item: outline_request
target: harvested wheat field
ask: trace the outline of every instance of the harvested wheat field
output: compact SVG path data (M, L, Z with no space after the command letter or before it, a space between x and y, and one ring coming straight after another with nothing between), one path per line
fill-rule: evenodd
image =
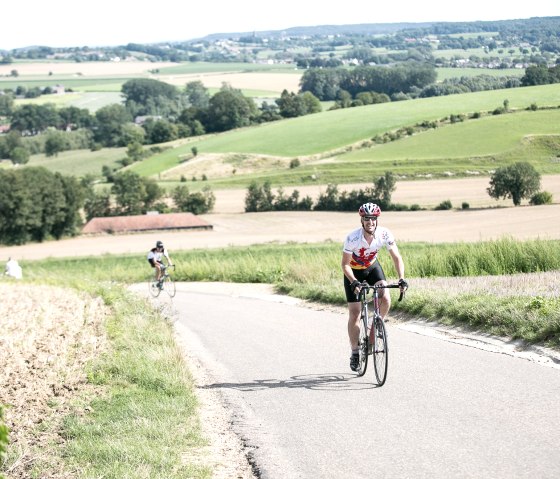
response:
M28 285L1 281L0 286L0 328L2 332L0 344L0 404L7 406L5 413L6 423L10 430L10 449L8 478L33 478L30 468L41 463L42 477L57 478L78 477L65 473L48 455L48 444L59 443L63 440L58 434L60 420L69 410L71 401L92 390L86 379L84 365L106 348L102 322L107 312L101 300L89 298L72 290L48 286Z
M51 73L54 75L63 75L74 74L86 76L97 76L128 75L133 74L146 73L150 70L178 65L174 63L164 62L132 61L88 62L70 62L44 61L46 62L22 63L15 65L0 65L0 76L9 76L11 71L17 69L19 76L32 75L47 75Z
M243 213L246 190L216 191L215 213L200 216L214 227L209 231L173 231L151 232L121 235L84 236L42 243L8 247L0 245L0 259L11 257L20 261L54 257L86 256L104 254L145 253L158 240L164 240L170 251L200 248L218 248L233 245L249 245L258 243L317 242L330 240L341 243L348 232L360 226L356 213L322 212L289 212ZM412 204L417 203L424 207L432 207L445 200L451 200L455 209L444 211L431 211L383 212L380 223L390 228L399 241L446 242L472 242L495 239L505 236L521 239L560 239L560 204L513 207L511 200L496 202L486 194L488 179L475 178L458 180L440 180L398 183L393 198L396 203ZM543 189L551 192L555 198L560 198L560 176L543 177ZM303 196L308 194L314 198L326 189L325 185L297 188ZM462 201L470 203L470 209L460 210ZM345 185L348 190L365 185Z

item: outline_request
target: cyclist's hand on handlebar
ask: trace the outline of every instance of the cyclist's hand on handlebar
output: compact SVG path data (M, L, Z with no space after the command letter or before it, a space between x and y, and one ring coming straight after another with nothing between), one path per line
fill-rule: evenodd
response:
M352 290L356 295L356 297L359 293L361 289L361 284L358 280L354 280L350 285L350 286Z
M400 280L399 278L398 285L400 286L400 290L403 291L407 289L408 289L408 283L405 279L401 278Z

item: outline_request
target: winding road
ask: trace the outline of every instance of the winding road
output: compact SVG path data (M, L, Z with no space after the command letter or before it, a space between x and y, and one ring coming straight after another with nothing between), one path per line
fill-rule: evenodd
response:
M343 309L311 307L294 299L263 292L258 288L233 291L218 284L194 287L186 283L178 285L178 293L172 301L163 296L155 301L174 310L176 328L189 351L203 366L212 380L202 387L218 391L231 413L232 428L243 440L248 455L259 477L276 479L309 478L556 478L560 477L560 365L554 361L543 363L522 359L503 350L460 344L451 335L435 336L396 320L389 321L390 358L387 384L380 388L375 387L371 365L364 378L357 378L349 369L345 313Z

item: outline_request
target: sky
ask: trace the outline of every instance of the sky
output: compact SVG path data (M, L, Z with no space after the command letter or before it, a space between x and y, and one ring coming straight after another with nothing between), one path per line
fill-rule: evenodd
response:
M188 40L214 33L278 30L299 26L410 22L501 20L560 15L560 0L471 0L460 2L449 0L402 0L396 1L354 0L349 3L339 0L199 0L98 0L91 2L78 2L74 0L58 0L54 2L42 1L26 7L23 3L7 1L0 10L0 51L28 46L41 45L54 47L115 46L131 43L152 43Z

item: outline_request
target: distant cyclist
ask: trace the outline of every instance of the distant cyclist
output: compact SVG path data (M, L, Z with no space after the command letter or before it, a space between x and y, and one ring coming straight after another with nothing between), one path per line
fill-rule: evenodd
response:
M377 257L382 246L387 249L393 260L399 279L400 290L404 291L408 285L404 279L405 267L404 262L400 254L393 234L386 228L378 225L378 218L381 213L380 207L373 203L366 203L359 207L359 214L361 218L361 227L351 232L344 242L341 266L344 274L344 287L349 310L348 331L351 349L350 368L354 371L358 370L359 360L359 349L358 342L361 305L356 296L360 291L359 283L365 281L372 286L376 284L386 284L385 275ZM391 298L387 289L380 289L380 314L385 318L391 306Z
M162 259L165 257L168 264L170 267L173 264L171 260L167 250L166 250L162 241L156 241L156 247L151 249L147 255L147 259L150 264L156 271L155 279L158 283L160 281L162 274L162 268L163 264Z

